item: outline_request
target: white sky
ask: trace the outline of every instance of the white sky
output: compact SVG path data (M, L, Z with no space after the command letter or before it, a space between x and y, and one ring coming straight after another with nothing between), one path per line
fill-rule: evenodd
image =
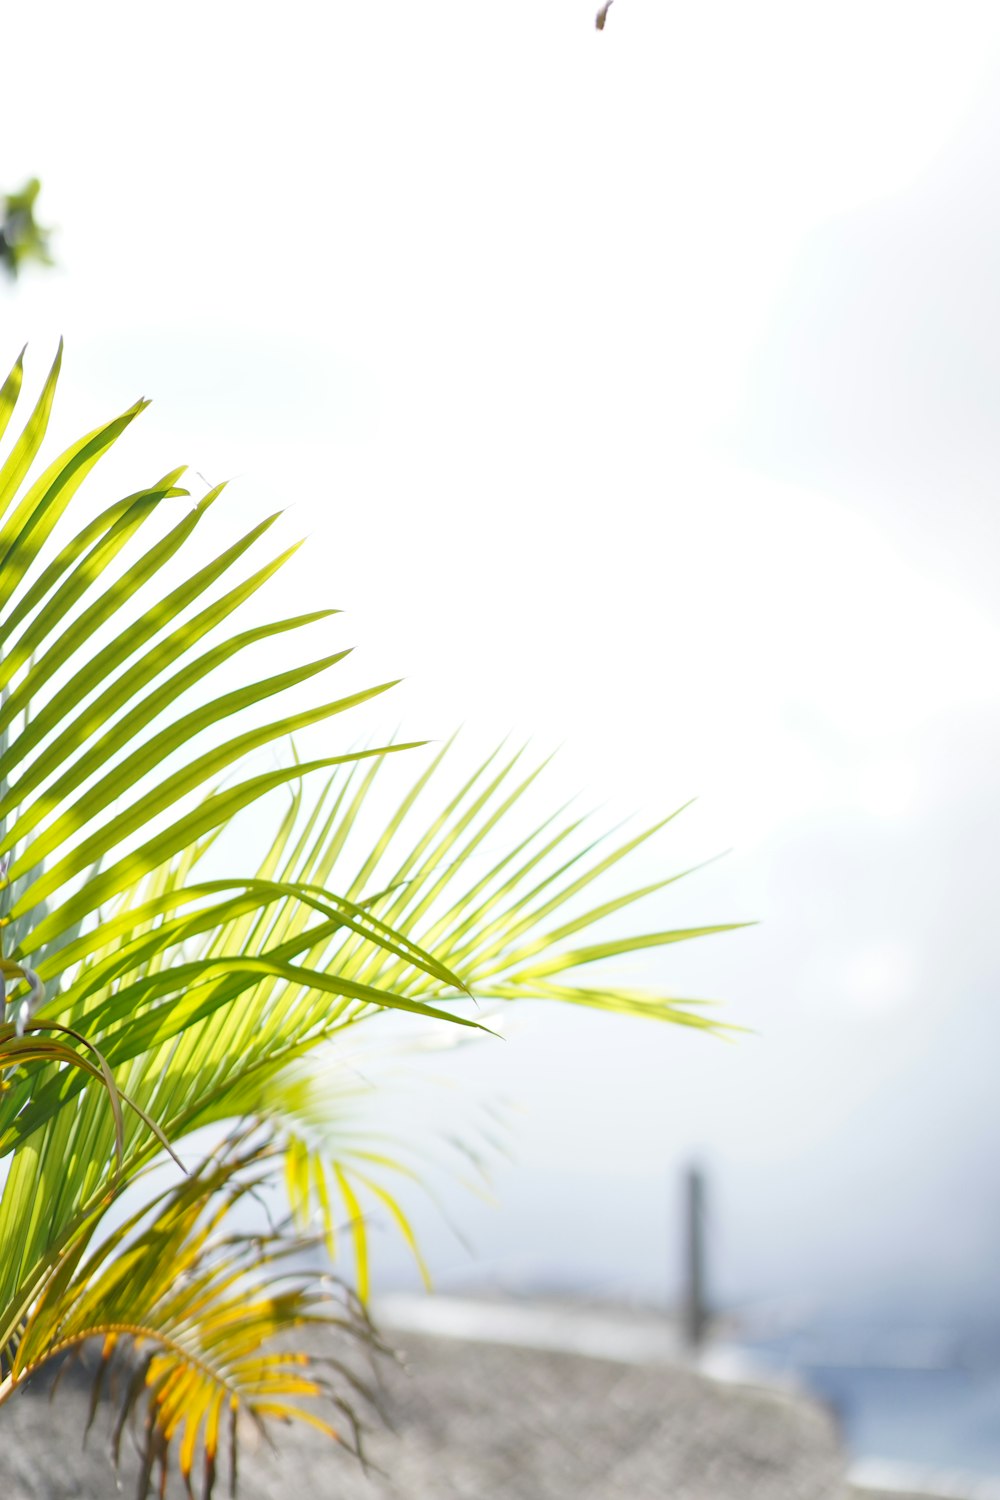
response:
M40 217L59 223L59 273L29 278L1 303L9 362L27 337L38 377L60 332L69 343L57 435L68 439L142 393L156 398L113 471L130 485L185 459L213 481L232 475L239 518L292 502L289 528L313 538L287 590L344 608L361 682L406 674L385 723L439 736L465 721L474 746L513 730L565 748L551 786L652 817L697 793L701 800L661 851L671 868L734 844L737 852L663 905L663 921L760 916L755 932L659 957L649 975L686 993L725 995L730 1017L763 1033L734 1047L559 1013L530 1014L522 1041L470 1067L524 1103L520 1169L503 1177L504 1213L476 1218L476 1238L491 1273L572 1275L602 1285L656 1285L666 1253L666 1176L679 1156L701 1149L720 1181L723 1277L740 1290L787 1284L806 1263L895 1276L913 1225L951 1219L914 1273L972 1275L995 1255L1000 1203L963 1189L1000 1135L981 1059L998 1038L990 924L1000 709L989 497L1000 459L983 439L974 469L948 460L975 420L988 432L1000 320L988 271L970 282L959 249L998 266L981 200L992 193L1000 133L988 107L1000 57L1000 13L993 4L616 2L599 36L590 0L301 3L95 4L24 7L6 19L4 186L41 176ZM447 1276L459 1258L433 1243ZM597 1190L610 1206L594 1228Z

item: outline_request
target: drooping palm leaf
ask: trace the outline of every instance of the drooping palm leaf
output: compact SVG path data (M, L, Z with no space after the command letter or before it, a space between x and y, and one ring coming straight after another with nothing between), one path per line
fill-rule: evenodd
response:
M233 1210L270 1181L277 1154L270 1141L239 1133L192 1175L145 1204L96 1245L82 1235L33 1307L10 1350L7 1380L19 1384L47 1359L99 1340L102 1354L94 1394L117 1355L126 1357L126 1375L111 1447L117 1464L125 1423L143 1409L139 1495L144 1497L155 1466L165 1480L171 1443L177 1446L179 1471L189 1494L196 1457L201 1459L203 1500L211 1500L221 1446L228 1447L230 1473L235 1471L237 1424L247 1417L262 1426L272 1419L305 1421L359 1453L361 1429L357 1407L371 1408L375 1399L351 1359L351 1344L377 1345L377 1339L356 1299L288 1266L310 1249L308 1242L279 1226L255 1234L228 1227ZM267 1348L277 1335L292 1328L313 1328L324 1335L323 1350L309 1356L288 1348Z

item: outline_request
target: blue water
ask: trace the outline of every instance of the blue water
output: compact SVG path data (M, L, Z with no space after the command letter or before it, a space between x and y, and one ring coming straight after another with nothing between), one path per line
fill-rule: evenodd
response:
M1000 1476L1000 1371L989 1375L962 1369L929 1370L805 1369L801 1372L807 1383L835 1409L852 1454L860 1458L879 1458Z
M944 1329L930 1332L913 1329L849 1332L815 1327L792 1335L744 1340L748 1349L768 1366L794 1375L834 1411L852 1456L1000 1477L1000 1340L995 1335Z

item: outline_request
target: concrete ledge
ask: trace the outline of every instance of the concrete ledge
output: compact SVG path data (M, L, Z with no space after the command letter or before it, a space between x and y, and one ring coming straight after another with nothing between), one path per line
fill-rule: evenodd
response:
M931 1470L918 1466L871 1460L853 1464L848 1476L851 1500L925 1500L1000 1500L1000 1479L983 1477L952 1471Z

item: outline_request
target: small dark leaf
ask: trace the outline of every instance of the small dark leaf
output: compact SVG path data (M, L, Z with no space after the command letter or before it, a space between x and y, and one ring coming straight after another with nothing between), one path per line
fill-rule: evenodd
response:
M50 231L37 223L34 216L35 201L40 190L39 179L33 178L18 192L8 194L0 198L3 216L0 222L0 261L11 278L16 279L23 266L31 261L48 266L53 264L49 242Z

